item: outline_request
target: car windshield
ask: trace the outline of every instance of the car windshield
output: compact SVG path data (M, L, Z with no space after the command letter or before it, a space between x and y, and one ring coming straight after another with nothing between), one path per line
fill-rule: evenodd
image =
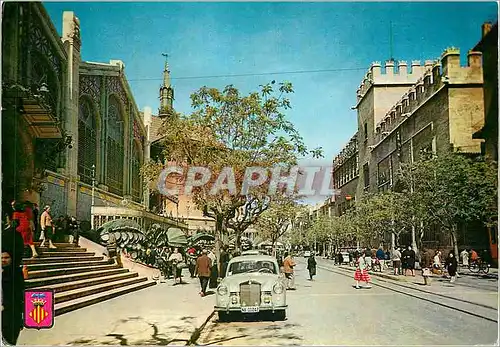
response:
M253 272L268 273L277 274L277 269L275 265L272 261L262 260L263 261L249 260L245 260L243 261L235 262L229 265L227 274L228 276L236 274L246 273Z

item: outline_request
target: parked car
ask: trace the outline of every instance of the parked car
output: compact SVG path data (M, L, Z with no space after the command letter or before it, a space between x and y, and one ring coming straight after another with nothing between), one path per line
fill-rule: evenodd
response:
M265 254L265 251L257 250L246 250L241 253L241 256L252 255L260 255Z
M286 317L286 288L280 275L277 260L271 256L263 255L246 255L244 256L238 256L230 260L227 269L226 275L217 288L215 309L218 313L219 321L229 321L233 313L253 314L258 313L268 313L272 314L274 320L284 320Z
M305 251L304 254L305 259L306 258L311 256L311 252L309 251Z

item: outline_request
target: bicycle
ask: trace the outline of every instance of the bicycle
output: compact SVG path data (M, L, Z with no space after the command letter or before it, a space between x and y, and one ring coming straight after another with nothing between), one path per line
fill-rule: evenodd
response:
M468 267L470 272L475 273L483 272L485 274L487 274L489 272L490 264L487 263L482 261L483 260L477 259L479 260L471 261Z

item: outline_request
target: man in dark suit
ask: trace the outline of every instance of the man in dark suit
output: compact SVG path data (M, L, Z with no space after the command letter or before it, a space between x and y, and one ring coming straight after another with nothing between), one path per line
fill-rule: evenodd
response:
M208 256L208 252L204 249L201 256L197 258L196 264L195 273L199 278L201 287L200 296L204 297L206 294L206 289L210 278L211 272L211 260Z

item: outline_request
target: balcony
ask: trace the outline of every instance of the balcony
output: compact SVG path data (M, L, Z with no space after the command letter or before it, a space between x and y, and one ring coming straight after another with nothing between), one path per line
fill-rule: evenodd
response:
M31 87L33 88L25 87L19 84L2 84L3 99L7 110L10 107L15 107L16 111L22 114L28 125L29 130L35 138L47 139L62 138L62 134L59 120L56 115L51 104L50 92L44 83L39 88Z

